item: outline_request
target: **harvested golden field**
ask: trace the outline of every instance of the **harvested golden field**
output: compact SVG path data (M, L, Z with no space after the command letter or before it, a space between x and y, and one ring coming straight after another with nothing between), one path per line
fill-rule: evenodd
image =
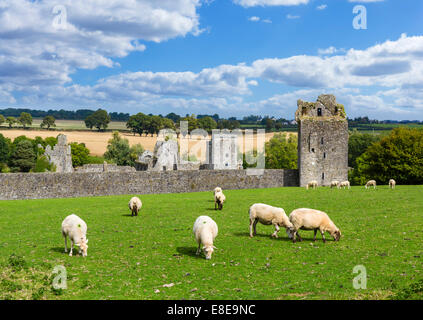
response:
M32 139L38 136L44 138L54 136L54 137L60 134L66 135L69 143L72 142L85 143L86 147L90 150L92 155L100 156L103 155L107 148L108 140L112 138L112 132L79 131L58 131L36 130L30 130L14 129L10 130L1 128L0 133L8 138L13 139L19 136L24 135ZM121 133L125 138L129 140L130 145L138 144L139 143L147 150L153 151L157 140L157 137L133 135L129 133ZM244 141L246 146L245 151L255 148L256 142L251 143L251 139L248 141ZM266 133L265 138L265 142L271 139L275 133ZM190 148L197 142L190 141ZM201 149L205 147L205 142L203 145L197 147ZM297 133L288 133L292 135ZM200 156L199 158L204 158Z

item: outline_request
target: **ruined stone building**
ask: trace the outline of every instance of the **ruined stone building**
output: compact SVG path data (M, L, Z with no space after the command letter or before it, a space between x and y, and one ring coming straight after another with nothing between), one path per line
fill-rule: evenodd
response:
M58 137L58 142L52 149L49 144L45 150L45 154L49 160L49 162L56 166L56 172L66 172L64 173L75 172L72 165L71 146L67 144L67 137L61 133Z
M298 165L300 186L305 186L308 182L313 180L317 181L319 186L329 186L332 180L344 181L348 179L348 123L343 105L337 103L334 95L320 95L315 103L298 100L297 104L298 108L296 112L296 120L298 124Z

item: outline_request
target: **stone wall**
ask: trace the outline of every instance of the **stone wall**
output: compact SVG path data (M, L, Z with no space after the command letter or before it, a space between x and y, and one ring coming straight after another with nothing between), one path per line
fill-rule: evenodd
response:
M76 173L77 172L133 172L137 170L133 167L129 166L118 166L115 164L87 164L80 167L75 168Z
M248 175L246 170L196 170L194 171L138 172L117 172L87 173L83 172L65 173L30 173L0 174L0 200L59 198L65 198L99 196L134 194L149 194L195 192L212 190L217 186L221 186L224 190L235 189L269 188L275 187L295 186L299 184L297 170L264 170L263 175Z

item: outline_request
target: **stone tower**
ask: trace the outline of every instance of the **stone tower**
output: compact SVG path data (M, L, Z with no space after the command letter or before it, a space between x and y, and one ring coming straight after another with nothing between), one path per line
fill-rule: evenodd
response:
M298 165L300 186L306 186L308 182L313 180L317 181L319 186L330 186L331 180L343 181L348 180L348 123L343 105L337 103L334 95L320 95L316 102L312 103L299 100L297 101L298 108L296 112L296 120L298 124Z

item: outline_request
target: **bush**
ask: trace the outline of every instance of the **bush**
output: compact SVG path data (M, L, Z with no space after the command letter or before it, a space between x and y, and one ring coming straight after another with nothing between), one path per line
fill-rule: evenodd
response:
M374 179L380 184L387 184L390 178L395 179L398 184L423 184L423 129L396 128L387 136L378 142L370 146L364 154L357 158L356 162L357 166L351 174L353 184L361 184L370 179Z
M39 173L41 172L45 172L49 171L50 172L54 172L56 169L55 165L50 163L46 156L43 155L38 158L37 158L34 169L31 171Z
M35 166L36 160L36 154L34 151L34 147L31 141L23 139L16 144L13 152L10 159L10 163L13 171L28 172L32 170Z
M288 135L284 133L282 134L276 134L265 144L266 150L266 157L265 161L267 169L297 169L297 162L298 156L297 149L298 141L297 136L293 135L286 136Z
M90 151L85 145L84 143L80 143L74 142L70 144L71 148L72 162L73 168L78 167L88 163L88 159Z

